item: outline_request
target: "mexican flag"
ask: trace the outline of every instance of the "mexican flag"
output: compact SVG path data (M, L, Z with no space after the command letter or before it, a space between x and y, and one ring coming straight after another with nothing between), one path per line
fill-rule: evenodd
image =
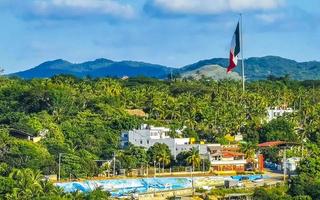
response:
M227 73L231 72L237 65L238 60L238 56L240 52L240 36L239 25L239 21L238 23L232 39L230 52L229 59L229 65L227 69Z

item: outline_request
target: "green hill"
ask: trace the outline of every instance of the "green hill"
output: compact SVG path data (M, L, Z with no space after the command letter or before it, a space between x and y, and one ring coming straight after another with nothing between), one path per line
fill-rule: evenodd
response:
M43 63L38 66L25 71L15 73L10 75L18 76L26 79L51 77L60 74L68 74L80 77L90 76L93 77L120 77L127 76L132 77L143 76L163 79L167 77L171 72L180 74L184 76L191 76L199 79L197 73L204 75L209 72L208 76L217 79L221 79L225 78L225 69L228 65L228 59L224 58L215 58L206 60L202 60L190 65L179 68L173 68L161 65L134 61L114 61L102 58L95 60L77 64L60 59ZM292 79L301 80L313 80L320 79L320 62L315 61L305 62L300 62L276 56L267 56L263 57L252 57L245 60L245 75L248 80L253 80L266 79L269 75L278 76L282 76L289 75ZM207 66L210 65L220 65L222 68L209 69L203 66ZM241 63L239 60L239 66L234 71L241 75Z
M264 57L252 57L245 60L245 76L250 80L266 79L269 75L280 76L289 75L292 79L301 80L313 80L320 79L320 62L316 61L303 62L299 62L292 60L276 56L266 56ZM195 70L205 65L219 65L223 67L228 67L228 59L222 58L212 58L214 59L203 60L193 64L185 66L179 70L180 74L191 70ZM241 63L239 66L233 71L241 73Z

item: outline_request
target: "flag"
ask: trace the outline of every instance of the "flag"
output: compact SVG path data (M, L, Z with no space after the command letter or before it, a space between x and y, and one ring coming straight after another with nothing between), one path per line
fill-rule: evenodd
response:
M231 72L237 65L238 60L238 56L240 52L240 36L239 25L239 21L238 23L232 39L230 52L229 57L229 65L227 69L227 73Z

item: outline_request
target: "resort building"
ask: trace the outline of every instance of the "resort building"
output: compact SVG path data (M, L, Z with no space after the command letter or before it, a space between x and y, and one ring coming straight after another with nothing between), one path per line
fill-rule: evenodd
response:
M212 170L221 171L233 170L234 171L244 171L247 162L243 153L239 152L239 148L238 145L205 144L203 143L195 144L192 138L171 138L168 134L170 131L170 129L163 127L158 127L143 125L138 129L127 131L122 132L121 139L121 144L124 149L130 143L136 146L141 146L147 149L154 145L156 143L163 143L167 145L171 151L171 155L175 158L180 153L184 151L188 151L193 148L198 148L200 156L204 159L209 159L212 166Z

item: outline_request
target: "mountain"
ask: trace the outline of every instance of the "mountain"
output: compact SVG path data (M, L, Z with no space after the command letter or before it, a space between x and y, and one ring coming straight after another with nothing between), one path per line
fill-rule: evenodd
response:
M67 61L59 59L59 60L48 61L28 70L15 73L10 75L21 77L26 79L37 78L44 78L49 77L60 74L68 74L73 75L79 77L91 76L92 77L117 77L130 76L128 77L137 76L144 76L158 78L165 78L169 74L172 69L168 67L160 65L153 64L141 62L131 61L125 61L117 62L110 60L101 58L95 60L77 64L71 63Z
M245 60L245 76L250 80L266 79L270 75L279 76L283 76L287 74L293 79L300 80L311 80L320 79L320 62L316 61L303 62L299 62L292 60L276 56L267 56L263 57L252 57ZM184 67L178 70L181 74L187 71L194 70L198 69L205 65L219 65L224 67L228 67L228 59L224 58L215 58L207 60L202 60L198 62ZM241 67L236 67L234 71L236 72L241 73ZM237 63L241 63L240 59ZM241 66L241 64L238 65Z
M228 59L224 58L215 58L206 60L202 60L193 64L178 68L173 68L161 65L132 61L114 61L107 59L101 58L95 60L76 64L60 59L43 63L38 66L25 71L18 72L11 75L28 79L33 78L42 78L49 77L60 74L70 74L79 77L91 76L92 77L120 77L127 76L131 77L136 76L144 76L158 78L166 78L171 72L180 74L185 77L187 76L191 76L195 78L199 78L199 76L209 74L209 76L215 79L220 79L226 76L225 72L223 72L228 64ZM320 62L316 61L304 62L300 62L276 56L267 56L263 57L252 57L245 60L245 75L248 80L266 79L269 75L279 76L290 75L291 78L299 80L305 80L320 79ZM238 73L231 77L237 79L239 74L241 74L241 67L236 67L234 72ZM231 76L228 73L228 78Z
M194 69L190 69L187 71L179 73L181 74L181 77L191 77L197 80L202 78L203 77L209 77L215 79L213 80L230 79L240 80L241 78L241 76L236 72L232 72L228 74L227 75L226 70L225 68L218 65L204 65L204 66Z

